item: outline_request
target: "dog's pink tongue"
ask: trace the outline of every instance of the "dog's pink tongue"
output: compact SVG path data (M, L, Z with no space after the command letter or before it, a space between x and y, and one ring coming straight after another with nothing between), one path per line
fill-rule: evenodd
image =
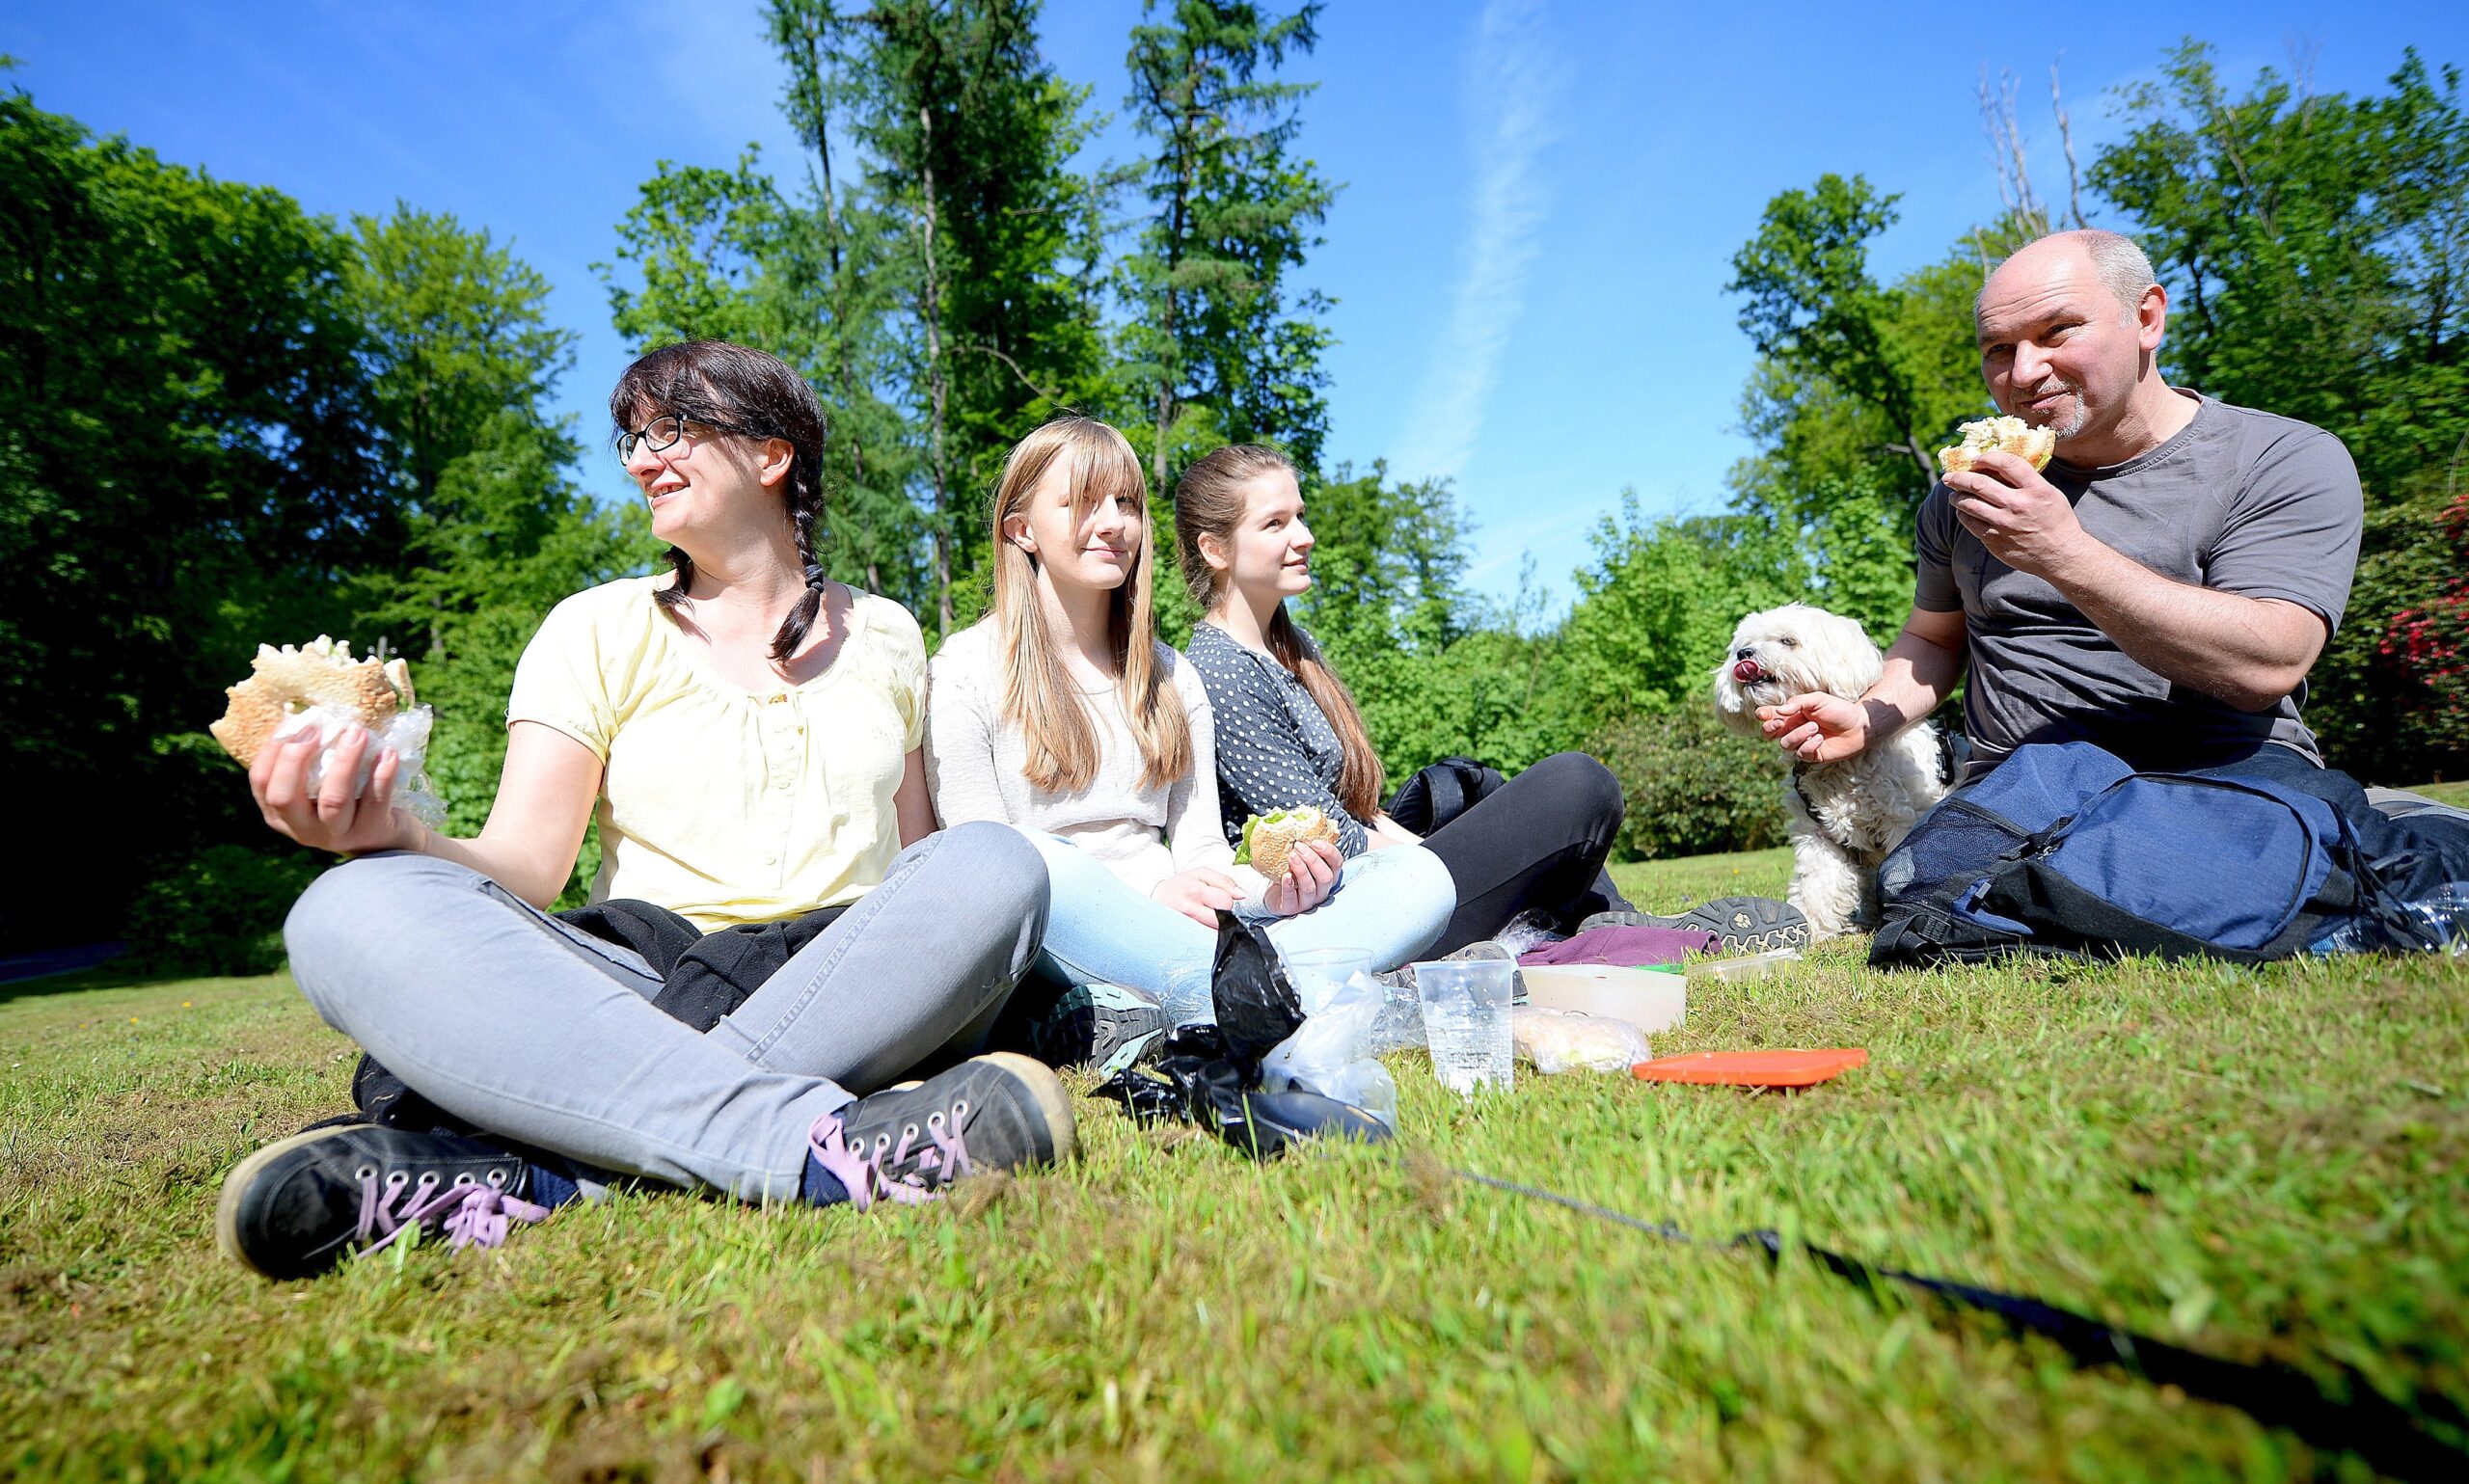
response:
M1733 673L1736 680L1742 683L1753 683L1762 677L1763 672L1758 662L1752 660L1742 660L1733 666Z

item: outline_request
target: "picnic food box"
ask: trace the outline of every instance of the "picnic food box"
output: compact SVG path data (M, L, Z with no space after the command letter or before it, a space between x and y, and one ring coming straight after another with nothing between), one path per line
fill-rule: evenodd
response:
M1523 965L1519 970L1533 1005L1627 1021L1650 1036L1678 1027L1684 1017L1687 980L1675 970L1591 965Z

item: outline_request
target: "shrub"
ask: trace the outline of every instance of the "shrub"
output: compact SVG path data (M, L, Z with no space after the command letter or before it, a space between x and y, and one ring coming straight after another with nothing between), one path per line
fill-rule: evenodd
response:
M178 858L151 875L133 901L124 933L142 966L155 971L224 975L264 975L282 967L285 955L281 929L291 904L326 865L328 858L285 844L259 848L223 843Z
M1781 769L1773 743L1732 734L1707 710L1692 709L1670 715L1637 716L1610 725L1588 748L1613 771L1622 786L1627 812L1614 851L1614 858L1640 859L1770 848L1785 840Z

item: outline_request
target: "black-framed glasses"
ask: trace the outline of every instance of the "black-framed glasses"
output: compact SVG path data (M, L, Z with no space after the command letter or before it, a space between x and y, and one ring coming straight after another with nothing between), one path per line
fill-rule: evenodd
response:
M706 431L743 433L744 429L700 418L692 418L676 414L665 414L650 419L641 429L620 432L614 445L621 463L630 461L638 445L656 453L665 451L689 434L690 425Z

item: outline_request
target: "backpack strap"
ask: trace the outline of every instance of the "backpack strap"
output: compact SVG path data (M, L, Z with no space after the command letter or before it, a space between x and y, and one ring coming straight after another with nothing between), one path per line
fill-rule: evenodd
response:
M1467 784L1453 759L1448 759L1424 769L1422 775L1426 780L1429 807L1428 827L1436 829L1463 813L1469 805Z

